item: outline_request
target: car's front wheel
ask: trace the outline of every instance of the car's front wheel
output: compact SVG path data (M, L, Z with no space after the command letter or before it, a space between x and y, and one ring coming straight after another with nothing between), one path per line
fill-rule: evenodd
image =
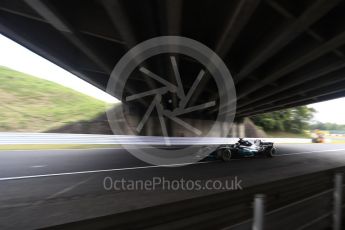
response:
M267 150L266 151L266 157L271 158L275 155L276 151L276 148L273 147Z
M221 154L221 159L226 162L230 161L232 157L232 154L230 149L224 149Z

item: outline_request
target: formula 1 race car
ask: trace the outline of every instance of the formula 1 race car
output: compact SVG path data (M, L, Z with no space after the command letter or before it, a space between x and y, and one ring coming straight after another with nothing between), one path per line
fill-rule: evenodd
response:
M276 152L276 148L274 147L273 142L264 142L260 140L255 140L254 143L251 142L242 138L240 138L238 142L234 144L224 145L219 146L213 154L217 159L220 159L224 161L229 161L233 158L240 157L249 157L264 156L270 158L272 158Z

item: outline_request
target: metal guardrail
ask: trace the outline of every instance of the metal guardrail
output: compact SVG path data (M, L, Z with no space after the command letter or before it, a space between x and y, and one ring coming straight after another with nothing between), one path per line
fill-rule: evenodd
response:
M341 210L344 206L341 198L344 194L341 176L336 176L335 187L333 181L335 173L345 173L345 167L333 169L285 179L251 187L238 191L229 191L157 206L121 213L57 226L53 229L172 229L227 229L236 230L253 229L257 230L270 229L290 230L297 229L328 229L333 226L333 230L339 230L342 215ZM257 194L265 194L265 196L257 196ZM253 207L253 196L255 198Z
M254 199L253 214L253 218L223 229L224 230L245 230L249 229L256 230L295 229L301 230L306 229L323 229L333 227L333 230L341 230L342 218L342 210L345 206L342 204L343 190L343 174L338 172L335 176L335 182L334 189L330 189L284 206L266 213L264 208L265 204L265 196L261 194L256 195Z
M136 145L165 145L166 141L165 137L151 136L141 136L119 135L106 135L84 134L74 134L52 133L0 133L0 144L120 144L127 145L125 144ZM169 142L173 145L207 145L230 144L236 143L239 138L235 138L201 137L169 137ZM277 143L311 143L311 139L289 138L261 138L265 141L271 141ZM246 138L253 140L259 138Z

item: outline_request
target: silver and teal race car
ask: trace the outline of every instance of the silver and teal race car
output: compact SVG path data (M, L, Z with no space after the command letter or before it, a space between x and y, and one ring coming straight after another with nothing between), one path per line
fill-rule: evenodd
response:
M218 159L220 159L224 161L230 161L232 158L247 157L266 156L264 157L272 158L276 152L276 148L274 146L273 142L264 142L260 140L256 140L253 142L240 138L237 143L234 144L224 145L219 146L216 150L212 155L216 157Z

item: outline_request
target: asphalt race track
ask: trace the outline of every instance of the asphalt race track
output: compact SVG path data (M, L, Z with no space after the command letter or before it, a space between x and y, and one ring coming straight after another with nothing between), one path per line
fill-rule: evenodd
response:
M128 191L111 189L106 191L103 184L106 177L116 180L152 180L157 177L169 181L184 179L196 181L218 180L223 181L236 177L241 180L243 189L249 186L275 180L345 165L345 145L341 144L279 144L277 148L277 156L271 159L255 158L237 159L227 163L209 159L193 165L178 167L162 167L149 165L138 160L122 149L65 150L19 151L0 151L0 229L31 229L53 225L145 207L222 191L217 189L209 190L182 190L164 189L160 186L150 190L140 190Z

